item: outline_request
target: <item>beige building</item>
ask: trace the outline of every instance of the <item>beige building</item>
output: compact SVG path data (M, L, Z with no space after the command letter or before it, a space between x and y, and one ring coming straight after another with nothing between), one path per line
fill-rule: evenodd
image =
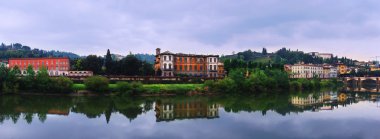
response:
M323 96L321 95L317 96L319 97L314 97L313 94L309 94L308 96L304 97L295 96L291 97L291 102L293 105L300 106L312 105L317 104L323 103Z
M307 64L295 64L290 66L290 78L311 78L315 77L319 78L323 78L323 74L324 70L323 71L323 66L319 65ZM284 68L289 68L289 65L286 65L288 66Z

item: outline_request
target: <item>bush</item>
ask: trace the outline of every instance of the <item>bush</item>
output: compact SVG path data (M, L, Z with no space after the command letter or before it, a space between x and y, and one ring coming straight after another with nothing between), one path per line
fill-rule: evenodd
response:
M144 91L143 84L140 82L133 82L129 85L131 85L131 89L129 93L129 94L136 95L140 93L143 93Z
M116 90L121 93L128 93L128 91L132 90L132 85L131 87L130 83L126 82L117 82L116 84L117 88L116 86L117 89Z
M296 81L292 81L290 82L290 86L292 89L301 90L302 88L302 84L300 82Z
M132 83L124 82L117 82L116 87L117 89L116 90L121 93L124 94L132 95L136 95L140 93L143 93L145 90L142 83L140 82L130 82Z
M107 78L99 76L91 76L93 77L89 77L85 79L84 84L86 85L86 89L90 91L98 92L99 93L108 92L109 90L109 80Z
M301 78L303 79L298 79L297 82L299 82L301 84L301 88L304 89L308 89L312 88L311 82L307 79L305 79Z
M70 78L66 77L59 77L57 78L52 80L52 86L53 84L52 90L58 93L69 93L73 91L73 82Z

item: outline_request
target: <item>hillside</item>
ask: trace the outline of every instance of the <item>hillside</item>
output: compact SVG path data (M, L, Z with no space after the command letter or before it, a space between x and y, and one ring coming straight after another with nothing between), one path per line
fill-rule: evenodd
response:
M267 63L286 64L294 64L300 62L316 64L321 64L325 63L330 64L335 64L339 62L343 63L350 66L354 65L355 60L344 57L339 58L336 56L330 59L323 59L318 57L314 57L302 51L298 51L298 50L294 51L289 49L283 48L275 52L271 53L267 53L266 49L264 48L262 52L257 52L249 50L241 52L236 53L236 54L224 56L220 59L224 60L231 59L236 59L241 60L245 62Z
M79 58L79 55L70 52L66 52L51 50L49 51L37 49L36 48L32 49L31 47L23 45L19 43L9 44L11 45L5 45L3 42L0 46L0 59L19 58L28 58L47 57L68 57L71 59Z

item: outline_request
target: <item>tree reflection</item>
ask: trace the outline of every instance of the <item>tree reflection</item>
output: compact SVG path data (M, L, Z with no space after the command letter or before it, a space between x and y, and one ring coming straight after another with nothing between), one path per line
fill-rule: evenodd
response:
M380 96L376 93L372 93L343 91L338 92L334 91L317 91L313 92L293 93L276 92L264 93L251 96L215 96L211 97L201 96L153 97L146 98L138 97L121 97L117 96L107 97L76 97L54 96L32 96L6 95L0 96L0 124L6 121L10 120L14 123L24 119L26 123L31 124L34 119L38 119L42 123L49 119L49 115L68 116L72 113L81 114L89 118L103 118L106 123L112 122L112 114L120 114L124 116L130 121L135 120L138 116L148 112L154 110L156 114L156 122L169 121L185 119L200 118L210 119L215 118L219 118L219 109L224 107L224 111L234 113L243 111L248 112L259 112L265 115L270 111L284 116L293 113L301 113L305 111L310 111L333 110L339 107L344 107L362 101L366 101L370 100L376 102L380 100Z

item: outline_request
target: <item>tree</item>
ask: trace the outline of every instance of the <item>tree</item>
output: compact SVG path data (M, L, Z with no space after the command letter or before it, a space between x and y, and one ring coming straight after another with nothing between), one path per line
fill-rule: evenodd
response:
M35 72L32 66L30 64L27 68L26 75L23 81L23 83L22 87L25 89L33 89L33 87L35 84Z
M263 55L267 55L267 49L265 48L263 48L262 53Z
M50 91L51 87L52 87L51 80L48 73L47 68L43 67L41 67L37 73L36 78L36 88L37 90L42 92L46 92Z
M106 68L105 70L107 75L109 75L113 73L113 63L111 54L109 49L108 48L107 53L105 59L105 68Z
M83 64L82 65L84 70L93 71L94 74L102 74L102 66L103 60L102 58L95 55L91 55L87 56L83 61Z

